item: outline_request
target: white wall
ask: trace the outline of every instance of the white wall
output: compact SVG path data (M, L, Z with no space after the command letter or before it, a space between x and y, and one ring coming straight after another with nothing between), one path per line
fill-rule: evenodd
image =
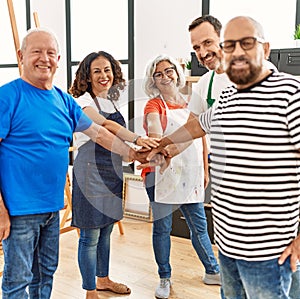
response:
M144 74L145 68L149 60L159 54L165 53L176 58L190 58L192 49L190 42L188 28L189 24L197 17L201 16L201 8L202 4L200 0L191 0L187 1L181 0L139 0L135 2L135 93L135 112L136 116L135 125L136 131L141 134L144 134L141 123L141 117L146 98L145 94L142 90L141 85Z
M188 31L188 27L192 20L201 15L201 1L197 0L191 0L187 1L179 0L140 0L135 2L135 73L138 78L143 76L145 66L149 59L159 54L164 53L168 54L174 57L178 57L189 58L191 50Z
M166 53L175 57L189 58L191 50L188 31L188 26L192 20L201 15L201 1L197 0L191 0L187 1L181 0L139 0L134 2L135 8L135 76L136 80L140 80L143 76L145 67L149 59L160 53ZM66 90L67 87L66 58L65 13L65 1L61 0L31 0L31 9L32 13L36 11L39 17L41 27L47 27L53 30L57 36L61 46L61 59L54 83ZM14 0L15 6L18 0ZM139 89L137 95L139 97Z
M148 60L160 53L166 53L176 57L189 58L191 50L187 27L193 19L201 15L201 10L202 0L138 0L134 2L135 8L135 68L136 80L141 80L144 74L144 70ZM65 89L67 88L66 61L65 14L65 1L61 0L31 0L31 12L37 11L41 26L51 28L57 35L61 45L61 59L55 80L55 84ZM284 41L284 46L280 45L281 47L293 47L292 40L293 25L290 25L291 29L289 34L279 34L279 40ZM228 14L224 8L217 11L215 10L221 6L212 5L212 13L222 20L222 16ZM1 3L1 8L0 13L1 21L8 23L8 15L5 3ZM16 13L20 5L19 0L13 0ZM274 7L273 14L276 12L279 16L282 11L277 6ZM290 15L290 11L283 15L291 16L292 24L294 21L294 14ZM20 42L24 34L19 26ZM240 14L239 9L233 5L235 13ZM139 90L137 90L137 98L144 94ZM5 40L6 32L2 32L1 37ZM295 6L295 0L292 0L290 5ZM273 47L279 47L277 44L272 42ZM17 22L21 22L17 14ZM274 34L278 35L278 30L276 29ZM278 4L282 2L280 0L276 0ZM234 0L230 0L239 3L240 1ZM274 0L268 0L272 4ZM247 5L251 5L251 1L247 3ZM219 0L222 4L224 0ZM229 13L233 13L231 8ZM110 27L113 23L107 25ZM8 30L10 35L10 28Z
M61 0L31 0L31 13L37 12L41 27L46 27L52 30L56 35L60 44L61 58L55 77L54 83L65 91L67 88L67 83L66 60L66 38L65 31L66 33L65 8L65 1ZM32 27L35 27L33 17L32 15ZM14 2L16 6L18 0Z

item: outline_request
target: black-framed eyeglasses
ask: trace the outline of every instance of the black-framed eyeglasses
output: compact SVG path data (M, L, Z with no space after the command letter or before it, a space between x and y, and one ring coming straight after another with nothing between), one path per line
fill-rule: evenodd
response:
M232 53L235 49L237 41L238 42L243 50L248 51L246 50L251 50L255 45L257 42L261 43L265 43L265 42L262 38L256 37L244 37L244 38L237 40L226 40L222 42L219 44L222 50L226 53Z
M175 67L170 67L168 68L167 68L161 72L156 72L153 74L153 78L156 79L162 79L163 77L163 75L169 76L168 77L173 75L175 71Z

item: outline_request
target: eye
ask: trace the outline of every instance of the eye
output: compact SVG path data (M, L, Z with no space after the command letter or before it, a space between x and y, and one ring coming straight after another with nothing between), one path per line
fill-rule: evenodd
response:
M160 72L156 72L158 73L154 73L153 76L155 79L159 79L162 78L162 73Z
M168 76L169 76L173 75L174 71L174 69L170 68L165 71L167 75Z
M249 39L245 40L242 40L242 43L243 47L247 48L252 47L253 41Z
M206 40L205 42L205 46L210 46L212 43L212 41L210 40Z
M233 42L228 42L230 41L226 42L223 44L224 49L225 48L226 49L230 49L234 47L235 43Z
M57 51L50 51L49 50L48 55L51 56L55 57L57 53L55 52Z

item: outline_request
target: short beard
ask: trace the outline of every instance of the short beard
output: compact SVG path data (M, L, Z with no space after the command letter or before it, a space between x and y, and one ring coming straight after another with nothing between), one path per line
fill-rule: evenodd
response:
M203 59L201 56L200 61L200 63L205 67L210 70L216 70L219 66L220 62L215 60L213 63L213 65L210 63L207 64L205 61L205 59L208 55L206 55ZM218 58L216 54L217 53L212 52L214 53L210 53L209 55L215 57L216 58Z
M233 70L232 67L232 61L229 66L226 70L226 73L231 81L236 84L239 85L247 85L250 83L255 82L261 72L262 68L262 65L254 66L251 62L247 61L249 65L249 70Z

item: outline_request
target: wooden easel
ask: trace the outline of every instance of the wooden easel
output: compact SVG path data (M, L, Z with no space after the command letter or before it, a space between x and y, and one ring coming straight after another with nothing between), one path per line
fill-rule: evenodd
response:
M60 234L64 233L74 229L77 229L79 235L79 229L72 227L69 223L71 219L72 204L71 187L71 183L70 178L67 172L66 178L65 189L64 187L66 201L63 215L61 219L60 226ZM22 71L20 60L17 52L20 47L20 45L16 22L13 5L12 0L7 0L8 10L9 12L12 31L17 58L20 76ZM40 24L37 12L34 12L33 15L36 28L40 27ZM118 220L118 225L120 234L123 235L124 231L122 223ZM73 151L75 149L72 147L70 147L69 151ZM0 274L1 276L1 271Z

